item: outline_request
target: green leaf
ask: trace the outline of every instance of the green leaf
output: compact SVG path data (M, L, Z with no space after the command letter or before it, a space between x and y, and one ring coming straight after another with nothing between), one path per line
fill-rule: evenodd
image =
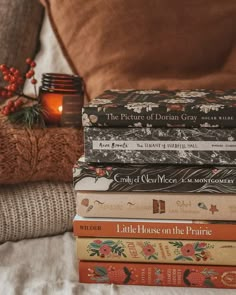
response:
M194 260L190 257L188 257L181 255L177 256L174 260L176 261L183 260L193 261Z
M195 244L194 242L194 249L197 251L199 243L200 242L196 242Z
M123 284L127 284L130 280L130 276L129 274L123 282Z
M148 258L148 260L153 259L157 259L157 256L153 255L150 255Z
M121 255L122 256L126 258L128 256L126 254L122 252Z
M206 267L201 273L205 275L206 276L213 275L217 276L215 275L219 275L219 273L215 271L213 270L215 269L209 269L209 271Z
M98 253L100 252L96 249L90 249L90 251L97 253Z
M104 267L100 267L96 266L94 269L95 273L98 275L103 276L107 275L107 269Z
M179 248L183 247L183 243L179 241L180 242L176 241L174 242L169 242L169 244L171 244L176 247Z
M94 252L89 255L91 256L100 255L98 253Z
M44 128L45 127L44 116L45 112L40 104L37 103L33 105L28 107L24 107L18 111L10 114L8 116L8 120L12 123L16 124L20 124L26 127L31 128L35 125L38 127Z
M114 241L110 240L104 240L106 241L102 242L103 246L105 244L109 246L111 246L115 244L116 246L116 243Z
M215 286L213 282L209 279L207 279L204 281L204 285L205 285L209 287L214 287Z
M93 242L92 242L88 245L91 247L96 249L100 249L101 245L102 244L97 244Z
M126 267L123 268L123 269L126 275L130 275L131 274L128 268Z
M193 258L185 256L184 255L184 259L188 261L193 261Z

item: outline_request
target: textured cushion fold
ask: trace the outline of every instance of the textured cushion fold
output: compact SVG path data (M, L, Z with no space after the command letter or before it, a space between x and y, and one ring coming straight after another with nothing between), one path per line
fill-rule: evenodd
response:
M72 221L75 214L75 199L73 189L71 183L55 182L36 182L34 183L11 185L2 185L0 188L0 242L4 242L10 240L18 240L28 238L33 238L43 236L59 234L72 229Z

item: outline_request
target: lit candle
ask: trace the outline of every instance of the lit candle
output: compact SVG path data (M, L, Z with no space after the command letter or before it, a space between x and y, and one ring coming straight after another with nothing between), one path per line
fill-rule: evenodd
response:
M79 100L83 97L83 93L82 80L79 76L60 74L43 74L42 82L42 86L40 88L40 95L41 103L42 107L45 112L44 118L46 123L50 124L61 125L62 121L63 111L63 97L67 95L74 97Z
M61 114L63 109L63 108L64 107L60 106L59 105L58 110Z

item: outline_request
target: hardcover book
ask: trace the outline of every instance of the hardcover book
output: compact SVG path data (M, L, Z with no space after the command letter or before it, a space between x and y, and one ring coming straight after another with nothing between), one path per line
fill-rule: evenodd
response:
M236 167L214 166L198 166L149 164L121 164L115 163L111 164L97 163L90 163L84 162L84 158L81 158L73 168L73 179L74 189L77 191L122 191L126 192L130 191L157 192L207 193L236 193Z
M197 127L223 128L232 127L236 127L236 90L229 90L225 91L215 90L178 90L174 91L160 90L107 90L83 108L82 115L83 125L87 127L104 127L108 126L113 127L184 127L188 128Z
M76 215L73 222L73 231L75 236L82 237L112 237L135 238L145 238L149 239L153 238L168 239L177 239L180 237L183 239L192 239L197 240L201 239L210 240L232 240L236 241L236 237L234 234L236 231L236 222L197 221L183 220L182 221L178 220L131 219L113 218L84 218L78 215Z
M120 218L167 219L212 220L230 220L235 221L236 207L236 196L233 194L194 194L162 193L120 192L76 192L77 214L84 217L105 217Z
M140 164L141 163L167 164L212 165L226 165L230 166L236 164L236 128L226 129L216 129L204 128L198 129L176 128L96 128L84 127L85 145L85 161L90 162L130 163Z
M236 287L236 267L223 266L189 265L159 264L124 263L99 262L81 261L79 264L79 281L82 283L101 283L123 285L133 285L156 286L194 287L221 288L228 289L226 288L235 289Z
M236 241L218 241L196 240L189 240L173 239L169 240L165 239L145 239L107 238L95 238L90 237L82 238L76 238L77 255L80 260L102 261L127 262L165 263L172 264L189 264L212 265L236 265Z

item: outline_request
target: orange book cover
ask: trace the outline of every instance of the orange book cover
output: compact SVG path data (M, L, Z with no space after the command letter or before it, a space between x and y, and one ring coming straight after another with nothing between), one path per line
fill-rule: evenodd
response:
M194 264L217 265L236 265L236 242L230 241L216 241L194 240L181 240L147 239L103 238L76 238L77 250L77 255L80 260L109 261L124 262L133 262L162 263L173 264L171 263L184 264Z
M218 266L178 265L164 264L151 264L129 263L94 262L84 261L80 261L79 266L79 281L82 283L100 283L130 285L161 286L190 287L226 288L235 289L236 287L236 267Z
M112 237L135 238L144 238L177 239L181 237L183 239L189 239L218 240L232 240L236 241L236 235L232 234L236 232L236 223L230 222L220 222L220 221L213 223L205 221L203 222L198 221L180 220L135 219L89 218L84 218L78 215L76 215L73 222L73 231L75 236L82 237Z

